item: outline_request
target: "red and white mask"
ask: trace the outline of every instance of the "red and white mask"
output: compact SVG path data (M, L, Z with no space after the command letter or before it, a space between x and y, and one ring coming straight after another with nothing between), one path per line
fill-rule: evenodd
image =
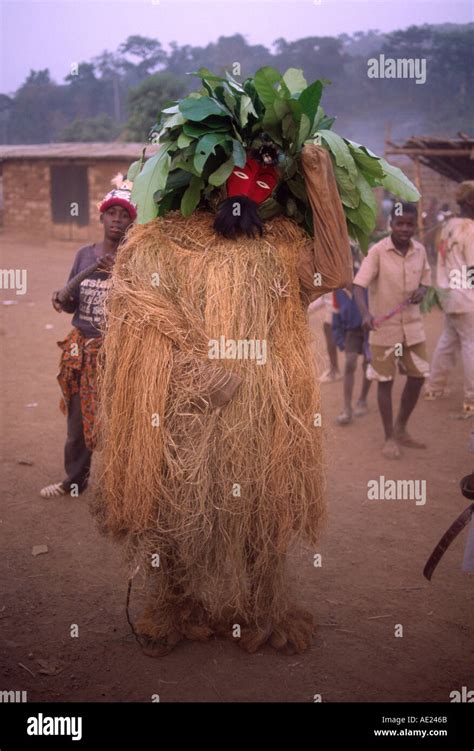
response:
M272 165L265 165L252 158L248 158L244 167L235 167L226 184L228 198L229 197L244 195L258 204L262 203L271 195L279 180L279 176L277 171Z

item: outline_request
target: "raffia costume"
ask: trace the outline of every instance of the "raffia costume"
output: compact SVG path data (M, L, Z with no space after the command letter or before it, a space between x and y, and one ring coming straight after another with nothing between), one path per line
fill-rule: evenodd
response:
M108 325L104 343L105 361L101 391L101 480L94 506L105 530L126 543L130 561L139 562L145 575L147 602L136 628L158 653L165 652L183 638L204 640L213 633L236 637L242 647L252 652L265 642L289 652L307 649L312 635L312 615L293 607L287 588L285 566L287 549L300 537L315 545L324 511L319 391L316 380L305 309L311 300L333 288L346 285L352 274L345 223L328 152L313 145L305 148L304 163L309 187L314 180L319 189L311 193L313 216L324 215L324 227L315 242L293 221L279 216L266 224L263 238L231 240L215 235L212 212L199 211L186 219L177 212L133 228L118 253L108 305ZM209 359L209 341L266 341L266 361L235 356L216 360Z
M204 640L213 634L228 636L251 653L265 643L285 652L302 652L311 645L312 615L294 605L286 573L288 551L300 540L316 546L324 512L320 404L306 315L307 304L330 290L346 286L353 277L348 232L366 248L378 209L371 188L401 186L405 200L417 200L419 194L401 172L359 145L330 131L333 122L319 105L324 82L306 83L301 70L289 69L284 75L266 66L241 83L201 68L202 88L164 110L157 128L161 148L155 156L132 164L128 173L141 224L132 229L118 253L108 305L104 346L105 362L100 379L99 450L101 469L94 509L104 531L125 544L132 573L139 568L145 588L145 606L133 629L151 655L166 654L182 639Z

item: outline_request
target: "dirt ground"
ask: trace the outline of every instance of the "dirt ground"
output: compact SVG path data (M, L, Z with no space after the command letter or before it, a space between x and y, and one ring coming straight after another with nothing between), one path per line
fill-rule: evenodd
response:
M333 424L341 406L341 383L323 385L323 422L327 430L327 492L329 516L318 550L297 549L290 566L301 601L314 613L318 626L310 654L285 657L266 649L251 657L231 643L217 638L205 644L185 643L161 661L142 655L125 619L126 576L118 549L98 534L87 509L87 493L77 499L42 500L38 492L44 484L61 480L65 419L58 409L59 389L55 380L60 352L56 344L70 329L70 316L55 313L50 304L50 293L64 284L77 246L66 243L41 244L3 236L3 268L28 269L28 294L1 289L0 300L12 300L17 304L2 307L2 444L3 476L0 628L1 690L27 690L29 701L149 701L157 693L162 701L313 701L316 693L325 701L448 701L451 690L473 689L473 576L461 571L466 532L448 550L430 584L421 576L424 563L443 532L467 504L458 488L459 479L471 470L474 459L468 452L469 422L449 418L462 401L462 375L459 366L453 374L451 398L435 403L419 402L410 428L428 443L427 451L406 449L402 462L390 462L379 455L382 435L373 389L369 396L370 414L345 429ZM389 479L419 479L427 482L427 504L417 506L414 500L376 501L367 499L367 482L382 475ZM431 354L443 322L436 311L426 318L428 345ZM320 313L311 317L318 355L324 365ZM32 547L47 544L48 553L33 557ZM314 553L322 553L322 567L313 566ZM71 637L71 624L79 626L79 638ZM403 626L403 637L395 637L396 624ZM399 377L394 391L398 400L402 383Z

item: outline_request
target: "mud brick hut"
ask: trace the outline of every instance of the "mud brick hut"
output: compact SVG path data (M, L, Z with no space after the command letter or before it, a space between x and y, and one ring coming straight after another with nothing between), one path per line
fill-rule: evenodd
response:
M112 189L111 180L119 171L126 175L129 164L140 157L143 147L142 143L63 143L28 145L0 145L0 171L3 186L3 229L16 234L33 233L38 239L89 241L101 234L97 205L108 191ZM146 152L147 157L156 152L157 146L149 145Z

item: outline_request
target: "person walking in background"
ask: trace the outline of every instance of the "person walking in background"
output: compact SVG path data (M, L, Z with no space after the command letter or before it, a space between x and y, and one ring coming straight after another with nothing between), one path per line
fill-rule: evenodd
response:
M309 305L308 312L313 312L323 308L323 331L325 339L327 352L329 360L329 366L318 379L322 383L334 382L340 380L342 377L338 364L338 359L337 346L334 340L332 326L333 304L333 298L332 293L327 293L313 302Z
M353 416L362 416L368 413L367 397L371 383L366 376L366 372L368 364L368 335L362 326L362 317L353 295L353 284L348 287L334 292L334 311L332 321L333 338L340 350L345 352L345 359L343 383L344 406L343 410L335 420L340 426L351 424ZM353 413L352 408L352 400L358 356L362 356L362 364L363 378L361 391ZM360 266L359 254L356 246L351 246L354 263L354 274L355 276ZM365 297L367 305L367 291L365 290Z
M462 411L458 417L467 418L474 416L474 181L466 181L460 184L456 197L460 210L460 216L449 218L443 226L439 237L437 267L437 285L443 290L442 303L444 314L444 329L438 341L431 365L431 374L425 393L425 399L433 400L446 394L447 381L456 361L456 353L460 351L464 372L464 397Z
M353 282L354 297L361 313L364 330L370 331L369 342L371 353L371 361L367 369L367 378L378 381L378 403L385 434L385 441L381 452L386 458L397 459L401 456L400 445L415 448L426 448L425 444L412 438L407 431L407 424L417 402L423 383L429 372L425 341L425 334L419 306L431 282L431 273L424 246L412 239L417 227L417 210L414 204L396 202L391 215L391 234L372 246ZM398 415L394 424L392 408L392 389L397 360L401 371L407 378L401 399ZM368 287L369 307L366 302L365 292Z

